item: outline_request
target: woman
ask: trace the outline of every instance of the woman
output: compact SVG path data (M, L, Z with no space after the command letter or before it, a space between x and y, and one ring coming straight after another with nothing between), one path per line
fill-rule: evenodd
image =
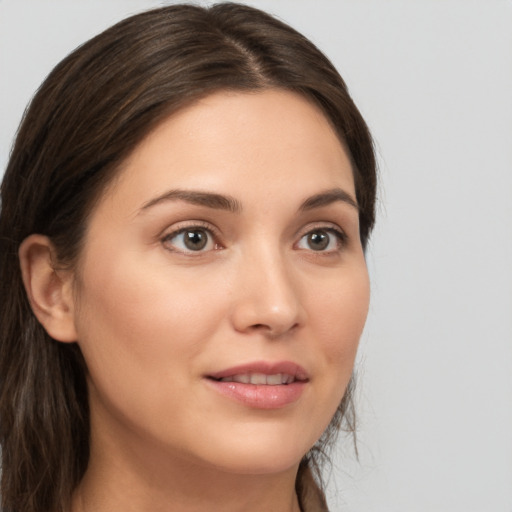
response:
M57 66L37 93L21 125L2 186L1 240L1 380L2 504L4 512L136 510L236 510L310 511L327 509L319 481L319 457L344 418L350 425L350 378L359 337L365 321L369 296L364 250L374 222L375 162L370 135L344 84L328 60L305 37L259 10L235 4L219 4L207 9L189 5L171 6L143 13L123 21L83 45Z

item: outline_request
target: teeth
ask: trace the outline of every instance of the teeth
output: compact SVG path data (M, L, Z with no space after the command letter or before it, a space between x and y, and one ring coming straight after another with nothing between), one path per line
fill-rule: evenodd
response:
M267 384L267 375L258 373L251 374L249 383L257 385L263 385Z
M268 375L266 379L266 383L269 385L278 385L282 384L282 374L278 374L274 375Z
M239 374L241 375L236 375L233 377L233 381L236 382L248 384L250 381L250 376L247 374Z
M250 374L239 374L219 379L223 382L235 382L247 384L260 385L276 385L289 384L295 382L295 377L291 375L287 374L278 374L268 375L260 373L254 373Z

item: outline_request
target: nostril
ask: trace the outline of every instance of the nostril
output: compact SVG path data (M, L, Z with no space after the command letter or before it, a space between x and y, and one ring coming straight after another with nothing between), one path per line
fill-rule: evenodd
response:
M239 332L258 334L275 338L296 329L304 320L304 312L298 300L295 296L285 302L274 297L268 292L262 293L255 293L241 297L237 297L233 304L233 308L231 316L231 320L235 329Z
M259 323L249 326L247 332L259 333L270 338L277 338L285 334L295 330L299 324L295 323L292 325L282 325L278 323L274 322L269 324L263 323Z

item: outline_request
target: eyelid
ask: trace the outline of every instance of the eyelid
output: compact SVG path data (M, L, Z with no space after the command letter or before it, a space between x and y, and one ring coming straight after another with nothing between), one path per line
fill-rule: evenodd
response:
M216 246L222 245L219 241L221 237L218 229L208 222L200 220L188 220L186 221L179 222L168 227L163 231L159 237L160 241L163 245L172 238L188 230L199 229L207 231L215 246L213 250L220 248ZM172 252L189 256L196 257L212 251L183 251L177 248L172 249L165 247Z
M337 224L332 222L326 221L320 221L308 224L299 230L297 236L300 238L309 233L316 230L322 230L331 231L336 233L340 235L343 239L347 239L348 237L345 231Z
M348 236L345 231L337 224L330 222L326 221L324 222L317 222L309 224L304 227L298 232L296 245L307 235L313 232L322 230L327 231L332 233L339 239L340 245L338 251L342 249L346 244L348 240ZM320 251L314 252L319 255L324 254L331 254L337 251Z
M168 248L170 251L188 256L196 257L212 251L222 248L220 231L213 225L207 221L199 220L187 220L172 225L166 228L159 236L160 243L164 244L172 238L187 230L199 229L207 231L212 238L215 248L205 251L185 251L175 248ZM339 239L340 245L338 250L342 250L348 239L346 232L338 224L327 221L320 221L311 223L303 227L297 232L295 246L307 235L315 231L322 230L330 232ZM331 251L318 251L317 254L331 254L338 251L329 250Z

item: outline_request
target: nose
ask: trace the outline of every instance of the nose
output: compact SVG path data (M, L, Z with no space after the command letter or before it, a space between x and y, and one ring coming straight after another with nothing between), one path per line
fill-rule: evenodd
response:
M263 250L244 260L239 269L232 310L232 322L235 329L239 332L248 333L259 333L269 338L276 338L292 331L304 322L306 314L300 299L300 281L294 274L291 264L279 251Z

